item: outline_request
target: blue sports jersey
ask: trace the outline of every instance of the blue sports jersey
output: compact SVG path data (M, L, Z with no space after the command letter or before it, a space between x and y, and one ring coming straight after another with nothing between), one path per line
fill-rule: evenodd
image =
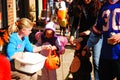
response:
M101 51L101 58L108 59L118 59L120 55L120 44L112 45L111 45L107 43L107 39L110 37L110 33L112 32L116 33L116 34L120 32L120 1L115 4L109 4L108 2L105 4L104 5L101 9L99 14L97 22L95 27L94 27L95 29L93 29L95 33L96 31L94 30L97 30L98 34L99 33L98 31L102 32L103 36L103 43Z

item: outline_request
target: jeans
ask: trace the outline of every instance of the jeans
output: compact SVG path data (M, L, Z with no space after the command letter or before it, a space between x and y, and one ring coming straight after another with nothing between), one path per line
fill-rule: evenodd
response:
M102 38L100 39L99 40L95 46L94 44L93 51L93 59L94 71L94 76L95 80L99 80L98 71L99 61L101 50L102 44L102 40L103 42Z

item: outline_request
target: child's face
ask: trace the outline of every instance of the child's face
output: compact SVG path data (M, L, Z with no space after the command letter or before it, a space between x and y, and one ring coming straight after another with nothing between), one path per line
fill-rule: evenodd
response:
M86 4L88 4L92 1L90 0L84 0L85 5Z
M53 31L48 29L48 31L47 29L45 35L47 38L51 38L53 35Z

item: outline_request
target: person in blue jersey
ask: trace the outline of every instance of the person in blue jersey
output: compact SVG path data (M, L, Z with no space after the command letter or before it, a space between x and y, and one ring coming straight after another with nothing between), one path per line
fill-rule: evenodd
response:
M93 25L92 31L93 29L92 36L92 37L88 39L87 45L83 48L86 50L89 50L91 46L95 44L99 39L102 34L103 38L103 39L101 51L99 63L99 76L100 80L113 80L116 76L117 80L120 80L120 43L119 45L120 41L120 18L119 20L120 16L120 0L107 0L106 2L101 9L99 13L97 21L95 25L94 27Z
M23 18L19 19L16 23L16 26L15 26L10 27L9 28L9 32L10 32L12 32L12 33L10 35L9 42L7 46L7 57L9 58L11 65L12 75L12 79L13 77L16 78L20 78L22 80L30 80L31 76L29 76L25 74L18 72L17 71L14 66L15 66L14 63L14 61L11 57L17 52L25 52L23 51L32 52L39 52L43 49L45 48L46 49L50 49L50 48L46 46L46 47L43 48L42 46L36 46L31 44L29 40L29 35L31 32L33 25L33 24L29 19L25 18ZM37 80L37 77L35 77L31 80ZM13 30L13 28L13 27L16 29ZM13 31L13 32L11 31L14 30Z

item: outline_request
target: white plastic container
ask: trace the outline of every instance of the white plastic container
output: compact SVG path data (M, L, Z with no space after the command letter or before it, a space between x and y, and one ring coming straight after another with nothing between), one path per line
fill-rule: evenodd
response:
M14 59L15 59L15 68L20 71L28 73L32 73L36 72L41 69L43 68L45 60L46 60L46 57L38 53L23 52L22 52L17 52L19 53L15 53L15 55L11 57Z

